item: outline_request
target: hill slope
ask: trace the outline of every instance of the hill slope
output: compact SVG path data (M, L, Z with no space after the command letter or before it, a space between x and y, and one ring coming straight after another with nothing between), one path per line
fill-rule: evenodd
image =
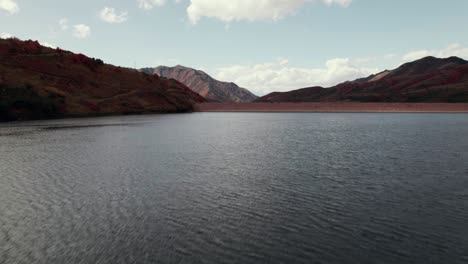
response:
M161 112L176 112L189 111L193 110L193 104L204 101L202 97L177 81L146 74L133 70L104 64L101 60L90 58L82 54L76 54L66 51L44 47L35 41L21 41L16 39L0 40L0 120L9 120L40 119L60 117L105 115L114 114L131 114Z
M385 71L375 75L349 82L346 82L330 88L315 87L305 88L288 92L274 92L258 99L257 102L341 102L339 101L350 102L468 102L468 62L462 59L455 57L440 59L432 57L427 57L413 62L407 63L392 71Z
M172 67L160 66L156 68L146 68L141 70L147 73L154 74L163 77L176 79L189 87L194 91L205 97L207 99L211 101L224 102L251 102L258 98L245 88L242 88L233 83L223 82L217 80L202 71L178 65L179 66Z

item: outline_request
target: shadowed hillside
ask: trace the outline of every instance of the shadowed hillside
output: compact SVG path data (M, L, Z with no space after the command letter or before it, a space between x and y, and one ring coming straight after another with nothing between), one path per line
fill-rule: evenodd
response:
M23 41L16 39L0 39L0 120L11 120L40 119L61 117L148 113L192 111L194 104L205 100L178 81L147 74L135 70L108 65L101 60L88 57L82 54L77 54L59 49L53 49L41 46L37 41Z
M452 103L461 102L468 102L468 62L462 59L455 57L440 59L432 57L427 57L413 62L407 63L392 71L385 71L375 75L349 82L346 82L330 88L315 87L305 88L288 92L275 92L262 97L257 100L259 102L429 102L448 102Z

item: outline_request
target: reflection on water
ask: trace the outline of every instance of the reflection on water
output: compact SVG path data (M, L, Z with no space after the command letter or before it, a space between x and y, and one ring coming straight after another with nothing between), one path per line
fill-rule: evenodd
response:
M468 263L468 256L468 126L468 117L462 114L293 114L199 113L195 114L113 117L0 124L0 263Z

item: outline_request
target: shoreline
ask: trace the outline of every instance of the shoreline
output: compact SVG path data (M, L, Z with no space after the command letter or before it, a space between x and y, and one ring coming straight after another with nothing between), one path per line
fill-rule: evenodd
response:
M468 103L340 103L330 103L327 102L323 103L203 103L195 105L195 112L250 112L303 113L468 113Z

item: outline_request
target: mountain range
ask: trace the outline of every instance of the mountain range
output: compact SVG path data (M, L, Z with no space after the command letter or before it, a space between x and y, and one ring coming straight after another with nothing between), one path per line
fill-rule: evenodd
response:
M183 66L148 68L140 70L125 68L106 64L101 60L59 49L54 49L40 45L37 41L13 39L0 39L0 121L85 116L195 111L197 105L204 102L236 103L255 102L415 102L435 103L440 102L449 103L468 102L468 61L456 57L444 58L427 57L368 77L342 83L330 88L312 87L286 92L275 92L259 98L235 84L217 81L204 72Z
M54 49L42 46L36 41L24 41L13 39L0 39L0 120L17 120L61 117L148 113L192 111L194 104L206 101L203 97L194 92L185 85L173 79L161 78L155 75L146 74L133 69L129 69L106 64L101 60L59 49Z
M194 91L206 98L208 101L217 102L224 102L245 103L254 101L258 97L246 89L240 87L234 83L230 82L222 82L215 79L206 73L200 70L196 70L188 67L178 65L174 67L161 66L154 68L148 68L140 69L144 72L151 74L155 74L161 77L176 79L189 87Z
M273 92L256 100L256 102L428 102L449 102L453 103L460 102L468 102L468 62L458 57L443 58L427 57L416 61L404 64L398 68L393 70L387 70L368 77L342 83L330 88L316 87L312 87L286 92Z

